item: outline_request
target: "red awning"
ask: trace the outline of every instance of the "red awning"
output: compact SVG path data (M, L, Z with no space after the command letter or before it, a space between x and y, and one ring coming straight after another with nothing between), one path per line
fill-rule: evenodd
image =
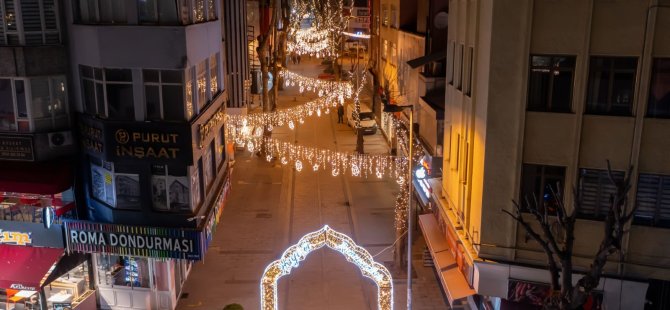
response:
M39 162L14 162L4 161L0 162L0 192L11 192L31 194L51 195L65 191L73 185L74 177L72 164L66 160L55 160L57 161Z
M23 290L31 290L36 291L40 289L41 281L52 266L59 260L65 249L6 245L0 245L0 288Z

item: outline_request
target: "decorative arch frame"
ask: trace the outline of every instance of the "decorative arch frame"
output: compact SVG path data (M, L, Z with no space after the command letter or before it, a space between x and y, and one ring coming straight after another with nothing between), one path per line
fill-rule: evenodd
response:
M262 276L260 285L261 293L261 310L278 310L277 294L278 286L278 280L282 277L289 274L293 268L297 268L301 262L312 252L326 246L342 254L350 262L356 265L364 276L373 280L377 286L378 310L393 310L393 291L392 276L386 267L375 261L368 251L358 245L348 236L334 230L327 225L319 230L306 234L295 244L286 249L280 259L274 261L267 266Z

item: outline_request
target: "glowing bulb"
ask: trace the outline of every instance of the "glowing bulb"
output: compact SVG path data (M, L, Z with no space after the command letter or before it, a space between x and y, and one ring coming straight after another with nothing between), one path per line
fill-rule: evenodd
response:
M295 127L294 123L291 119L291 121L289 121L288 125L291 130L293 130Z
M288 162L288 160L284 155L281 159L281 163L282 165L286 165Z
M302 170L303 166L301 161L299 160L298 159L295 163L295 168L299 173Z
M377 178L381 179L383 175L382 174L380 170L378 169L377 168L376 173Z
M302 86L299 87L299 92L302 93L304 92L304 87Z
M308 116L312 116L313 114L313 110L310 109L308 112Z
M351 170L352 168L352 175L355 176L359 176L360 174L360 169L358 165L357 164L353 164Z
M317 111L316 112L318 117L322 116L321 115L321 109L317 109Z
M299 121L300 124L304 124L304 119L302 118L300 118Z
M330 109L325 109L325 114L329 114L330 113Z

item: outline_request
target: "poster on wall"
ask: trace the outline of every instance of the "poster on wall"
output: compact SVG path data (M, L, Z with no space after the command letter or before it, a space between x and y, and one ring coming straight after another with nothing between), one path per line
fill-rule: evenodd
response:
M124 174L116 173L115 178L117 206L127 208L139 209L141 207L140 188L139 175L135 174Z
M152 203L154 208L158 210L168 210L167 197L167 191L166 178L163 176L152 176L151 180L152 182Z
M190 190L188 184L188 178L185 176L180 177L174 176L168 176L169 196L169 205L172 210L189 211L190 209L189 199L190 197Z
M550 294L550 287L548 284L516 280L510 279L508 285L508 296L507 300L509 301L539 306L543 305L545 300Z

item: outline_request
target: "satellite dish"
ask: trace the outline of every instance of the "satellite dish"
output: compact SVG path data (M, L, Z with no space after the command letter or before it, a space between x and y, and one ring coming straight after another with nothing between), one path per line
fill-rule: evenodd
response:
M448 24L448 13L444 12L440 12L434 16L434 27L437 29L443 29L447 28Z

